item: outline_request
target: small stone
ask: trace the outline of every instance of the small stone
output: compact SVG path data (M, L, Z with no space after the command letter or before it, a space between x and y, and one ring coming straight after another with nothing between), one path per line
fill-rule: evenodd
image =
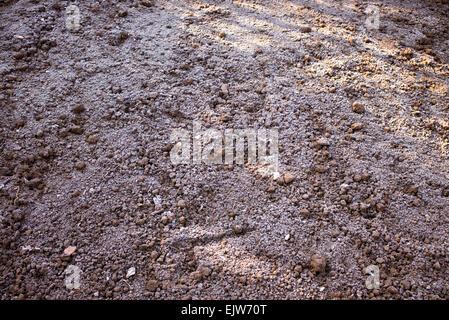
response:
M377 258L376 261L376 263L381 264L383 264L385 262L383 258Z
M314 171L318 173L323 173L327 172L328 168L326 166L322 165L315 165L314 167Z
M185 208L186 206L186 204L184 200L179 200L177 204L179 208L180 207L181 208Z
M301 26L300 29L301 32L306 33L310 33L312 30L310 26Z
M387 289L387 291L391 294L397 294L398 292L397 288L396 288L393 286L389 286Z
M155 205L156 208L161 208L162 206L162 199L158 196L154 197L153 196L153 201Z
M330 141L326 138L322 137L321 138L317 140L317 144L319 147L323 147L328 146L330 145Z
M289 173L285 173L284 176L284 181L287 185L288 184L294 181L295 180L295 176L293 174Z
M193 83L193 79L187 78L182 80L182 85L184 86L188 86L192 84Z
M232 229L235 234L242 234L244 231L244 227L242 225L238 224L237 224L233 226Z
M16 122L15 125L16 128L20 128L24 126L26 122L24 120L20 120Z
M73 133L74 134L81 134L85 131L84 130L81 126L75 125L69 127L69 132Z
M365 108L364 106L361 102L355 101L354 103L353 101L352 108L353 112L360 114L365 112Z
M154 0L143 0L139 3L142 3L140 4L146 7L150 7L154 6Z
M354 131L357 131L362 129L363 128L363 124L361 123L354 123L351 125L351 129Z
M366 173L362 173L361 177L363 181L368 181L370 179L371 175L372 174L368 173L364 172Z
M130 267L127 272L126 278L129 278L133 276L134 274L135 276L136 271L135 267Z
M119 35L119 41L124 41L128 39L130 35L127 31L121 31Z
M160 254L156 251L152 251L150 255L153 260L157 259L158 258Z
M385 205L382 203L378 203L376 204L376 208L379 212L383 212L385 209Z
M90 144L96 144L99 140L99 138L97 136L91 135L85 140Z
M223 96L227 96L229 93L229 89L227 84L223 84L221 87L221 91L223 95Z
M220 37L218 38L224 39L226 36L227 35L223 32L219 32L218 36Z
M284 183L284 177L283 176L279 176L276 180L276 181L279 185L283 185Z
M76 105L72 107L72 112L76 114L79 114L85 111L85 107L81 104L76 104Z
M310 263L310 267L313 272L318 273L322 273L325 271L326 265L326 258L319 254L314 254L311 258Z
M407 192L408 193L412 195L416 195L418 192L418 187L414 185L410 185L409 187L408 185Z
M449 188L446 188L442 190L442 196L447 197L449 197Z
M75 168L78 170L82 170L86 167L86 163L82 161L77 162L75 164Z
M300 212L299 212L301 216L306 217L310 217L310 215L311 215L309 210L304 208L305 209L301 209Z
M72 255L75 252L76 248L75 246L71 246L67 247L64 251L64 254L68 256Z
M49 147L47 147L45 148L40 150L38 154L39 154L39 156L45 159L47 159L53 156L54 154L54 150Z

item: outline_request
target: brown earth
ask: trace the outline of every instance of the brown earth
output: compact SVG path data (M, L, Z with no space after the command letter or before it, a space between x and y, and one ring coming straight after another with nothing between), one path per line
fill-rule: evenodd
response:
M0 1L0 146L0 298L5 299L334 299L449 299L449 189L448 145L449 123L449 1L299 1L49 1ZM200 121L204 128L268 128L279 130L280 180L262 175L259 165L172 165L169 154L171 130L178 128L192 129L193 121ZM78 31L66 29L66 6L78 5L82 24ZM63 284L69 264L81 269L80 289L70 290ZM371 4L380 8L380 29L367 29L365 9ZM380 269L380 289L367 289L365 268L373 264Z

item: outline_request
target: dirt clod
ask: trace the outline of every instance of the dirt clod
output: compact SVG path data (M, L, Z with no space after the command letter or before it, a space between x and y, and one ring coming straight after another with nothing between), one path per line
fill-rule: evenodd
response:
M317 273L322 273L325 271L326 265L326 258L323 256L319 254L313 254L310 260L310 267L312 272Z

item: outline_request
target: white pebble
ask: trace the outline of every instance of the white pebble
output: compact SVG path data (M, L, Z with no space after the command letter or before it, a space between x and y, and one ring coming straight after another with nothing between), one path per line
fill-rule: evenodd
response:
M127 278L131 277L131 276L135 275L136 271L135 267L132 267L128 269L126 277Z

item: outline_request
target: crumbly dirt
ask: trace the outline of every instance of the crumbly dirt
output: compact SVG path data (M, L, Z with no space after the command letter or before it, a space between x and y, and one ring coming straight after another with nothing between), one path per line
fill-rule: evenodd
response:
M449 172L448 168L449 1L428 1L345 1L205 1L54 1L21 0L0 2L0 146L0 298L5 299L441 299L449 299ZM259 128L278 129L280 180L264 175L258 165L171 164L170 132L180 127L192 131L193 121L200 121L205 129ZM79 31L66 29L66 7L73 3L79 7L81 23ZM380 8L380 28L367 30L365 9L371 4ZM81 269L79 290L64 286L69 264ZM376 265L380 272L380 288L367 288L365 267ZM288 184L281 180L284 174L289 174Z

